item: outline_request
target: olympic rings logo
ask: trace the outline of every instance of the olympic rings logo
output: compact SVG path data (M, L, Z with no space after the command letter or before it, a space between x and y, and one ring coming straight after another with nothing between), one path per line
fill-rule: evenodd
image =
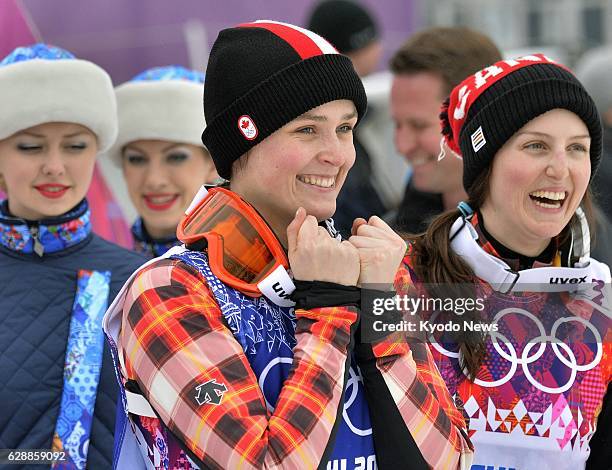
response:
M275 407L271 405L266 396L264 387L267 376L270 371L275 365L280 364L293 364L293 358L283 357L278 357L271 360L262 371L259 377L258 383L264 397L265 402L268 409L271 413L274 411Z
M473 383L488 388L498 387L511 380L520 365L525 376L533 386L544 392L552 394L562 393L568 390L574 383L577 373L590 370L597 366L601 360L603 353L602 339L600 334L597 330L588 320L576 316L557 319L552 326L550 334L546 334L544 327L538 319L531 313L523 309L511 307L502 310L493 318L493 324L497 323L505 316L509 314L520 314L533 321L539 332L538 336L530 340L523 350L520 357L512 343L500 332L491 331L488 333L491 338L493 346L499 355L510 363L510 368L504 376L496 380L486 381L476 378ZM587 364L582 365L578 364L577 358L569 346L556 337L558 329L561 325L570 322L577 322L582 324L591 331L596 340L597 350L594 359ZM570 369L570 375L566 383L557 387L550 387L538 382L529 369L529 365L540 359L545 351L549 341L555 355L564 365ZM430 333L429 338L433 347L445 356L458 359L460 353L447 350L438 343ZM538 348L534 354L529 354L537 344ZM501 347L499 339L503 343L508 352ZM432 323L438 312L432 315ZM467 377L467 369L462 371ZM561 348L565 354L561 353Z
M346 386L345 397L345 401L342 414L345 422L349 429L355 434L359 436L367 436L372 434L372 429L361 429L354 424L348 414L348 410L356 400L358 392L358 382L362 380L352 367L349 370L349 375ZM278 364L292 364L294 359L285 357L278 357L271 360L262 371L258 379L259 386L263 393L265 402L268 409L272 414L275 409L265 396L264 387L266 379L271 369Z
M343 409L343 419L351 431L358 436L367 436L372 434L372 428L366 429L361 429L355 426L348 414L348 410L356 399L358 391L358 382L363 379L359 376L358 376L352 366L349 370L349 377L346 386L347 395L350 387L350 395L345 399L345 403Z

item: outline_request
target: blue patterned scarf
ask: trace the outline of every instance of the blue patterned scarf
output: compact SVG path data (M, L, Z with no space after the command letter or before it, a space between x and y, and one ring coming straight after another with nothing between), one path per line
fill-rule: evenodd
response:
M180 244L180 241L175 237L177 236L158 239L152 238L146 230L142 218L138 218L132 226L131 230L134 242L134 251L152 257L157 257L163 255L166 251L172 247Z
M8 249L26 254L36 253L40 257L47 254L61 251L86 239L91 233L90 212L87 201L84 199L72 210L60 216L36 221L29 221L13 216L8 209L8 199L0 202L0 244Z

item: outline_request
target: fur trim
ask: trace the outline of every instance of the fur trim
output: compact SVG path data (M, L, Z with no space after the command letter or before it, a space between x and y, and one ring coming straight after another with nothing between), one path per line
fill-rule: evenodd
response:
M108 154L117 165L121 163L121 150L126 144L138 140L161 140L184 143L202 146L201 135L206 125L204 117L203 104L203 85L185 80L163 80L159 81L144 81L128 82L116 88L118 108L119 133L116 143Z
M67 122L80 124L90 129L98 137L99 153L104 152L114 143L117 133L116 103L111 79L103 69L89 61L79 60L52 60L34 59L0 67L0 101L2 108L0 115L0 139L4 139L22 130L48 122Z

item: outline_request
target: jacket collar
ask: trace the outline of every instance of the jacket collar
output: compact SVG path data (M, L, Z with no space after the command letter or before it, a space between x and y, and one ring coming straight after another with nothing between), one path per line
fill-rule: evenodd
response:
M150 257L157 257L162 255L172 247L182 244L176 237L177 236L156 239L150 236L143 222L142 218L138 218L131 227L131 231L134 243L134 250L139 253L143 254Z
M0 205L0 244L12 251L27 254L35 253L40 257L46 254L56 253L80 243L91 235L90 211L87 202L84 198L76 207L66 213L56 217L34 221L30 221L13 216L8 209L8 200L2 201Z
M557 240L553 239L543 252L534 257L525 256L508 248L498 241L486 230L482 214L478 211L471 217L470 222L478 235L477 242L482 249L488 253L504 261L512 270L516 271L533 268L551 266L553 265L555 256L557 251Z

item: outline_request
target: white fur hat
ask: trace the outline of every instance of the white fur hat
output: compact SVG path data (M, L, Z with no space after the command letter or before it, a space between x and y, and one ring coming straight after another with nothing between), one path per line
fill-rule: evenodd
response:
M116 88L118 111L119 133L116 143L109 152L110 157L119 165L121 161L121 153L124 145L137 140L162 140L203 146L200 136L206 125L203 108L203 90L204 74L177 66L168 66L149 69Z
M77 59L69 52L59 48L43 44L37 44L32 46L17 48L0 62L0 101L2 108L0 115L0 141L24 129L49 122L67 122L80 124L90 129L98 138L99 152L104 152L114 143L117 133L116 103L111 78L103 69L91 62Z

